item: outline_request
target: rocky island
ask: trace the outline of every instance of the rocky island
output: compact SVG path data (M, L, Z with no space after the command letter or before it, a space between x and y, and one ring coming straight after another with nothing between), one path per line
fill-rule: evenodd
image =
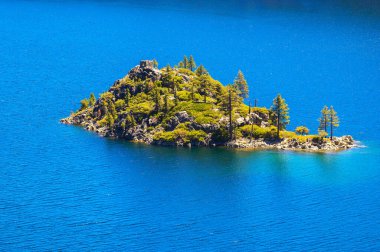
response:
M156 60L144 60L138 65L131 69L125 77L116 81L107 92L101 94L97 100L92 93L88 99L82 100L80 109L60 121L65 124L77 125L103 136L157 145L174 146L225 146L235 148L291 150L318 152L336 151L349 149L358 146L351 136L334 137L333 132L334 128L339 126L338 118L334 108L325 106L322 110L317 135L309 135L309 129L304 126L297 127L295 132L286 130L289 120L289 111L288 106L280 94L275 97L271 108L253 106L245 104L243 100L248 98L248 86L243 74L240 70L233 83L225 86L213 78L202 65L196 68L192 55L189 59L185 56L183 60L178 65L173 67L169 66L159 69Z

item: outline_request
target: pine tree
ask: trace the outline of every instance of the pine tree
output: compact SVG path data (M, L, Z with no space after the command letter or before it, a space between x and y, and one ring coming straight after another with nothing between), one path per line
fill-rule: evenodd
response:
M206 69L205 69L203 65L200 65L196 70L195 72L197 76L206 75L208 75L208 73Z
M161 106L160 105L160 94L158 89L156 87L153 91L154 108L154 110L156 113L159 112Z
M195 91L194 89L195 89L194 85L196 84L193 82L191 84L191 92L190 97L191 95L191 99L194 103L195 93L194 95Z
M208 80L208 76L204 75L201 75L199 78L199 92L202 96L203 94L204 102L205 104L206 102L206 98L209 91L208 89L209 85L210 85Z
M85 98L86 99L84 99L80 101L81 105L80 110L79 108L80 111L88 108L89 104L89 100Z
M227 90L227 92L223 94L223 96L221 102L221 107L224 112L228 115L229 120L228 129L229 135L229 139L232 140L233 139L234 125L234 110L239 107L242 102L242 100L237 91L233 85L230 84L226 86Z
M174 98L174 102L176 106L178 103L177 88L176 84L175 86L174 84L173 92Z
M166 93L164 96L164 111L167 112L168 112L169 108L168 107L168 96Z
M185 68L184 65L184 64L181 60L178 64L178 68Z
M183 67L187 69L189 68L189 61L186 55L185 55L183 59Z
M91 93L90 96L89 100L89 104L87 104L91 107L95 105L96 99L94 93Z
M189 59L188 66L188 70L189 68L192 72L196 67L196 64L192 55L191 54Z
M317 120L319 121L319 125L318 130L325 130L323 131L327 132L327 127L329 123L329 115L330 111L328 107L325 105L321 111L321 117Z
M235 87L238 91L240 96L245 99L246 98L248 98L249 91L248 89L248 85L243 73L241 72L243 71L239 70L237 76L235 77L234 84Z
M125 102L127 107L129 107L130 97L130 92L128 88L126 89Z
M153 66L154 68L158 68L158 63L156 59L153 59Z
M286 128L286 125L288 125L290 121L289 118L289 109L287 104L286 103L285 99L282 98L280 94L278 94L276 98L273 101L273 103L271 109L270 109L274 115L276 121L277 129L277 138L280 138L280 130Z
M333 128L339 127L339 119L337 115L337 113L334 109L333 106L330 106L329 115L330 132L330 138L332 141L333 135Z

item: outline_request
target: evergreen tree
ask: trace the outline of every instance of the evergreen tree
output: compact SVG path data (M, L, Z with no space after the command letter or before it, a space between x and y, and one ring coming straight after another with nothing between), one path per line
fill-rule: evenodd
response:
M176 84L175 86L174 84L173 92L174 98L174 102L176 106L178 103L177 88Z
M184 64L181 60L178 64L178 68L185 68L184 65Z
M327 132L327 127L329 123L329 115L330 111L328 107L326 106L325 105L321 111L321 117L317 120L319 120L319 125L318 129L321 130L325 130L323 131Z
M156 59L153 59L153 66L154 68L158 68L158 63Z
M185 55L183 59L183 67L187 69L189 68L189 61L186 55Z
M170 65L168 64L166 67L166 73L169 73L172 69Z
M337 115L337 113L334 109L333 106L330 106L329 115L330 132L330 138L332 141L333 135L333 128L338 127L339 127L339 119Z
M237 76L235 77L234 84L235 87L238 91L240 96L245 99L246 98L248 98L249 91L248 89L248 85L246 80L241 70L239 70Z
M129 107L130 97L130 92L128 88L126 89L125 102L127 107Z
M286 128L286 125L288 125L290 121L289 120L289 109L287 104L286 103L285 99L282 98L280 94L278 94L276 98L273 101L273 103L270 109L271 111L274 115L276 121L277 131L277 138L280 138L280 130Z
M234 119L235 121L234 114L234 110L240 106L242 102L242 100L237 91L233 85L230 84L226 86L227 90L227 92L222 95L221 106L222 110L228 115L229 120L228 129L229 135L229 139L232 140L233 139L234 125Z
M206 102L206 98L209 91L208 89L210 84L209 83L208 76L204 75L201 75L199 78L199 92L202 96L203 94L204 102L205 104Z
M89 100L88 99L84 99L80 101L81 105L80 110L79 108L80 111L88 108L89 104Z
M196 67L196 64L192 55L191 54L189 59L188 66L188 70L189 68L192 72Z
M154 110L157 114L158 113L161 107L160 104L160 94L158 88L155 88L153 91L154 108Z
M197 76L206 75L208 75L208 73L206 69L205 69L203 65L200 65L196 70L195 72Z
M169 108L168 107L168 96L166 93L164 96L164 111L167 112L168 112Z
M195 83L193 81L191 84L191 92L190 97L191 95L191 99L194 103L194 101L195 95L194 97L195 90L195 86L194 88Z
M89 100L89 104L87 104L91 107L95 105L96 99L94 93L91 93L90 96Z

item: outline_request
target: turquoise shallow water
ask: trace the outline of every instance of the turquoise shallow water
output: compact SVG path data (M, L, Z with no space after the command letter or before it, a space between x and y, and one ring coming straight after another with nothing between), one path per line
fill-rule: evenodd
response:
M162 1L135 3L130 1L0 1L0 144L0 250L8 251L29 250L186 250L345 251L379 251L380 221L380 138L378 134L380 127L378 102L380 77L380 26L379 5L373 1L340 1L332 4L327 1L235 1L211 2ZM268 105L279 91L286 98L291 109L291 128L303 123L315 129L320 108L325 104L333 104L342 119L337 134L351 134L369 147L336 154L309 154L286 152L247 152L222 149L200 149L164 148L104 139L78 128L61 125L57 121L78 107L78 101L92 92L99 93L107 89L116 79L121 77L142 58L157 58L161 65L178 63L183 54L193 54L198 63L203 63L213 76L225 83L231 82L238 69L242 69L251 85L251 95L259 99L259 105Z

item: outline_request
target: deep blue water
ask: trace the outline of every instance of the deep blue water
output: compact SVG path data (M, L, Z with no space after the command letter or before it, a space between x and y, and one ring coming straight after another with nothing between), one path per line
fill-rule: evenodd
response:
M380 95L380 7L375 1L227 1L139 1L2 1L0 8L0 251L34 250L173 250L196 250L227 251L233 250L298 251L380 251L380 107L378 102ZM239 68L244 72L251 86L251 98L259 98L259 105L269 106L272 99L280 91L291 107L291 129L303 123L315 131L320 108L325 104L334 105L342 120L337 134L351 134L369 147L336 154L308 154L285 152L250 152L221 149L202 149L162 148L105 139L78 128L59 124L58 120L78 108L78 101L92 92L99 93L108 89L115 79L122 77L141 59L156 58L161 66L178 63L184 54L193 54L198 63L203 63L213 76L226 84L232 81Z

